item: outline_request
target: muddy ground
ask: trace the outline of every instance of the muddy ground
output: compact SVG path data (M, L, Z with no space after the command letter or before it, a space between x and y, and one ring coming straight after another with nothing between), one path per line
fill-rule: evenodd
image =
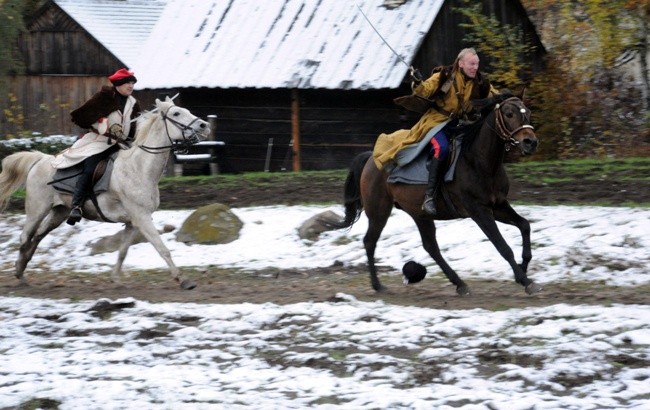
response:
M132 272L121 287L109 282L109 271L104 275L93 275L74 272L33 272L30 278L31 287L20 287L9 271L0 277L0 295L52 298L68 298L76 300L131 297L156 302L235 303L258 303L271 302L281 304L309 301L321 301L334 300L339 292L350 294L360 300L371 301L381 299L387 303L449 309L483 308L496 310L514 307L540 306L560 303L579 304L608 304L612 303L643 304L650 303L650 285L618 288L596 283L577 283L569 282L546 284L543 292L533 296L526 295L522 287L514 283L511 272L504 272L504 281L465 279L472 291L472 295L465 297L456 296L454 287L438 272L430 272L425 281L417 285L403 286L400 275L391 268L380 266L380 278L388 288L387 292L379 294L371 290L365 266L346 267L333 266L309 270L287 270L273 269L262 271L227 270L211 267L183 271L198 283L198 287L190 291L181 290L165 270L140 272ZM201 185L177 183L166 184L161 193L161 209L185 209L218 202L234 207L280 204L293 205L308 202L341 202L343 181L330 178L321 180L307 179L300 183L294 180L290 184L270 183L262 187ZM624 204L630 201L650 203L650 184L643 181L626 183L614 178L608 181L585 181L578 186L574 183L546 185L512 181L510 198L536 204ZM16 211L22 205L17 201L10 206ZM458 266L461 277L463 268Z

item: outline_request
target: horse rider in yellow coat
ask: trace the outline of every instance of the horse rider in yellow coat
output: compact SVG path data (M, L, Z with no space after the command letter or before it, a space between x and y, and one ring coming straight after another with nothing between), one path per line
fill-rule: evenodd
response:
M396 167L405 165L416 157L415 147L425 140L431 141L428 184L422 208L429 215L436 215L434 199L438 188L442 168L449 152L448 141L444 128L448 124L455 125L458 120L470 120L472 112L471 100L486 98L487 97L499 93L479 71L479 58L474 48L464 48L458 55L453 65L436 68L428 79L423 81L417 72L413 71L412 95L398 98L394 101L406 108L423 113L419 121L410 129L404 129L388 134L381 134L378 138L373 151L373 158L377 168L389 171ZM406 154L410 151L415 154Z

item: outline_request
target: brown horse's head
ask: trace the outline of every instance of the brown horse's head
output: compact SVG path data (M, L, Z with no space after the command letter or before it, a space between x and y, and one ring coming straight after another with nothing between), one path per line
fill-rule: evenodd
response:
M531 112L524 104L521 98L513 96L496 105L495 108L497 130L500 137L506 141L506 150L509 150L510 146L517 146L523 155L528 155L533 154L536 150L539 142L535 134L533 126L530 123Z

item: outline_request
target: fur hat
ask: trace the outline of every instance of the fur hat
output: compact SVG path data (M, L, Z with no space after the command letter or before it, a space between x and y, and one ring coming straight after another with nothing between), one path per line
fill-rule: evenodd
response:
M426 267L416 262L412 261L409 261L403 266L402 271L404 279L404 284L412 284L417 283L421 281L425 278L427 271Z
M110 76L108 78L114 86L119 86L129 82L138 82L133 72L128 71L124 68L120 69Z

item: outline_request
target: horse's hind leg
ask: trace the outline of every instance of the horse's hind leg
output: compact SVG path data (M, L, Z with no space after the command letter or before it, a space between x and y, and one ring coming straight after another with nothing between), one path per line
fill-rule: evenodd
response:
M388 217L377 219L369 218L369 226L363 241L366 252L371 283L373 289L378 292L384 291L385 287L381 283L378 277L375 262L374 253L375 255L376 246L382 231L386 224Z
M111 276L111 281L117 284L121 284L122 269L123 263L134 238L138 231L131 223L127 223L123 232L122 242L121 243L118 252L118 259L112 271Z
M24 285L28 284L26 276L24 273L27 265L32 258L41 240L54 229L60 225L67 216L67 209L63 207L55 207L42 217L36 218L30 218L28 213L26 224L21 234L19 253L15 266L15 276Z
M445 260L440 251L436 238L436 228L434 222L429 219L424 219L414 218L416 224L420 233L424 249L425 249L434 260L452 284L456 286L457 294L461 296L470 294L469 288Z
M36 249L37 244L33 239L33 234L26 234L24 230L21 236L19 251L18 256L15 265L15 277L19 280L22 285L28 285L27 277L24 272L28 263L31 259Z
M376 200L365 207L365 212L368 219L368 228L364 237L363 242L366 253L372 288L378 292L384 291L386 289L381 283L378 277L377 270L375 264L375 250L381 234L392 212L393 205L388 198L383 200Z

